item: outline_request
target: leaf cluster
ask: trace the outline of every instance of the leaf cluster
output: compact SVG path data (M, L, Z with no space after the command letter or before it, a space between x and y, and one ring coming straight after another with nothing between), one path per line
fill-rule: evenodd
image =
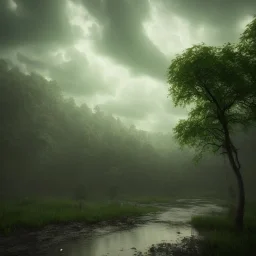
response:
M256 76L255 67L249 56L255 58L256 54L254 52L255 48L256 18L252 23L248 25L243 35L239 44L235 44L227 43L220 47L208 46L204 44L195 45L187 49L181 54L177 55L169 67L168 72L169 95L171 96L175 106L194 106L190 112L187 119L181 120L174 129L175 137L182 147L187 146L194 148L197 152L196 159L200 159L203 152L208 151L217 153L224 143L224 125L231 134L241 128L247 128L255 122L256 98Z

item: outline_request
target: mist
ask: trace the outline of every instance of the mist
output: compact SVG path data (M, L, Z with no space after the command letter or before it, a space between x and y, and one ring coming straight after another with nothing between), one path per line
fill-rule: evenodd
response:
M185 239L198 238L202 227L227 232L230 243L239 239L228 234L231 223L213 217L228 213L228 219L234 219L233 213L239 196L236 180L227 156L220 150L214 153L205 151L201 160L195 163L196 148L186 146L182 147L174 133L179 121L188 119L194 103L184 107L175 105L167 79L167 71L172 61L190 47L203 42L214 47L219 47L228 42L238 44L241 40L240 35L255 18L256 2L248 0L241 3L223 3L200 1L152 0L131 1L119 0L47 0L43 1L3 0L0 9L0 221L0 253L4 255L47 255L52 256L60 254L98 256L103 255L141 255L138 251L152 253L163 247L174 251L177 239L184 238L184 243L190 243ZM252 125L244 129L236 129L230 137L238 150L248 207L248 217L245 213L245 228L254 231L255 220L250 217L255 215L256 187L256 163L254 159L256 148L256 127ZM217 213L209 220L206 216L213 212ZM164 243L172 243L171 249ZM241 255L246 254L243 246ZM187 254L193 256L202 254Z

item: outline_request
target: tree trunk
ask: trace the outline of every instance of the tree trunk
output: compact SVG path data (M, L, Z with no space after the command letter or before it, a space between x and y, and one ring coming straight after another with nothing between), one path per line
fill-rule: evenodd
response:
M236 177L237 182L238 186L238 199L236 212L235 221L235 225L238 231L242 231L243 229L244 212L245 202L245 195L243 179L240 170L240 164L239 167L235 160L231 144L231 140L229 138L229 143L226 144L227 153L229 160L230 163Z
M230 133L229 131L227 117L226 119L225 113L231 106L228 108L223 109L220 105L216 98L215 98L207 87L205 87L205 88L207 92L210 96L210 102L212 102L216 105L217 109L217 117L219 121L222 126L224 135L224 140L225 146L229 160L229 161L234 172L237 180L238 186L238 201L235 220L235 225L238 231L242 231L243 230L243 226L245 201L245 195L243 179L241 174L240 171L241 166L239 161L237 151L232 142L230 137Z
M240 170L236 173L235 172L237 180L238 184L238 203L236 212L236 216L235 220L236 226L239 232L243 230L244 222L243 224L244 216L245 198L245 196L244 185L242 176L240 172Z
M234 146L231 140L227 121L224 113L220 113L222 114L218 114L219 120L222 125L224 133L225 141L224 140L227 155L231 166L235 174L238 186L238 199L236 212L235 221L235 226L237 230L237 231L241 232L243 230L244 224L243 222L244 220L245 196L244 184L242 176L240 170L241 166L238 157L237 150Z

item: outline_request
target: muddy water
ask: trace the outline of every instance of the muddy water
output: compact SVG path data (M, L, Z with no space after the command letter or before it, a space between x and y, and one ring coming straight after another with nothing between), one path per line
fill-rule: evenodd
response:
M186 237L197 234L187 222L195 215L222 211L222 208L208 202L200 200L181 200L177 200L177 204L166 207L165 211L155 215L148 215L141 218L142 223L137 225L122 227L105 226L88 231L81 232L79 237L78 237L61 242L56 245L49 248L45 254L48 256L62 255L71 256L101 256L105 255L114 256L130 256L135 255L139 251L144 252L153 244L164 242L174 242L179 238Z

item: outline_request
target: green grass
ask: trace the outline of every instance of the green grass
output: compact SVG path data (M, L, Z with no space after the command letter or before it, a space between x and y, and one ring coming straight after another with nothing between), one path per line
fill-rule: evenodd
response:
M191 220L191 222L192 226L199 230L206 230L227 231L234 231L234 223L232 215L230 212L225 212L221 214L208 215L200 216L193 216ZM246 208L244 219L244 222L245 232L249 232L252 231L256 232L256 204L249 204Z
M32 201L25 200L18 202L9 202L1 203L0 210L0 232L7 234L21 228L29 229L30 228L41 228L49 224L56 224L76 222L94 223L111 220L120 219L124 217L137 217L152 212L156 212L160 210L155 207L146 207L124 204L123 205L116 203L85 203L81 204L80 202L68 200L39 200L41 201L30 200Z
M213 256L225 256L229 255L236 256L242 256L246 255L251 256L256 254L256 245L255 247L256 239L256 233L249 233L245 232L240 234L234 232L226 231L212 231L206 235L205 234L205 239L201 242L202 255Z
M222 256L230 255L234 256L247 255L256 255L256 204L249 204L246 208L245 216L244 221L244 230L241 234L235 231L233 218L230 214L226 213L213 215L199 216L194 216L191 221L192 226L198 230L202 234L204 238L201 244L202 251L202 255L215 255Z

